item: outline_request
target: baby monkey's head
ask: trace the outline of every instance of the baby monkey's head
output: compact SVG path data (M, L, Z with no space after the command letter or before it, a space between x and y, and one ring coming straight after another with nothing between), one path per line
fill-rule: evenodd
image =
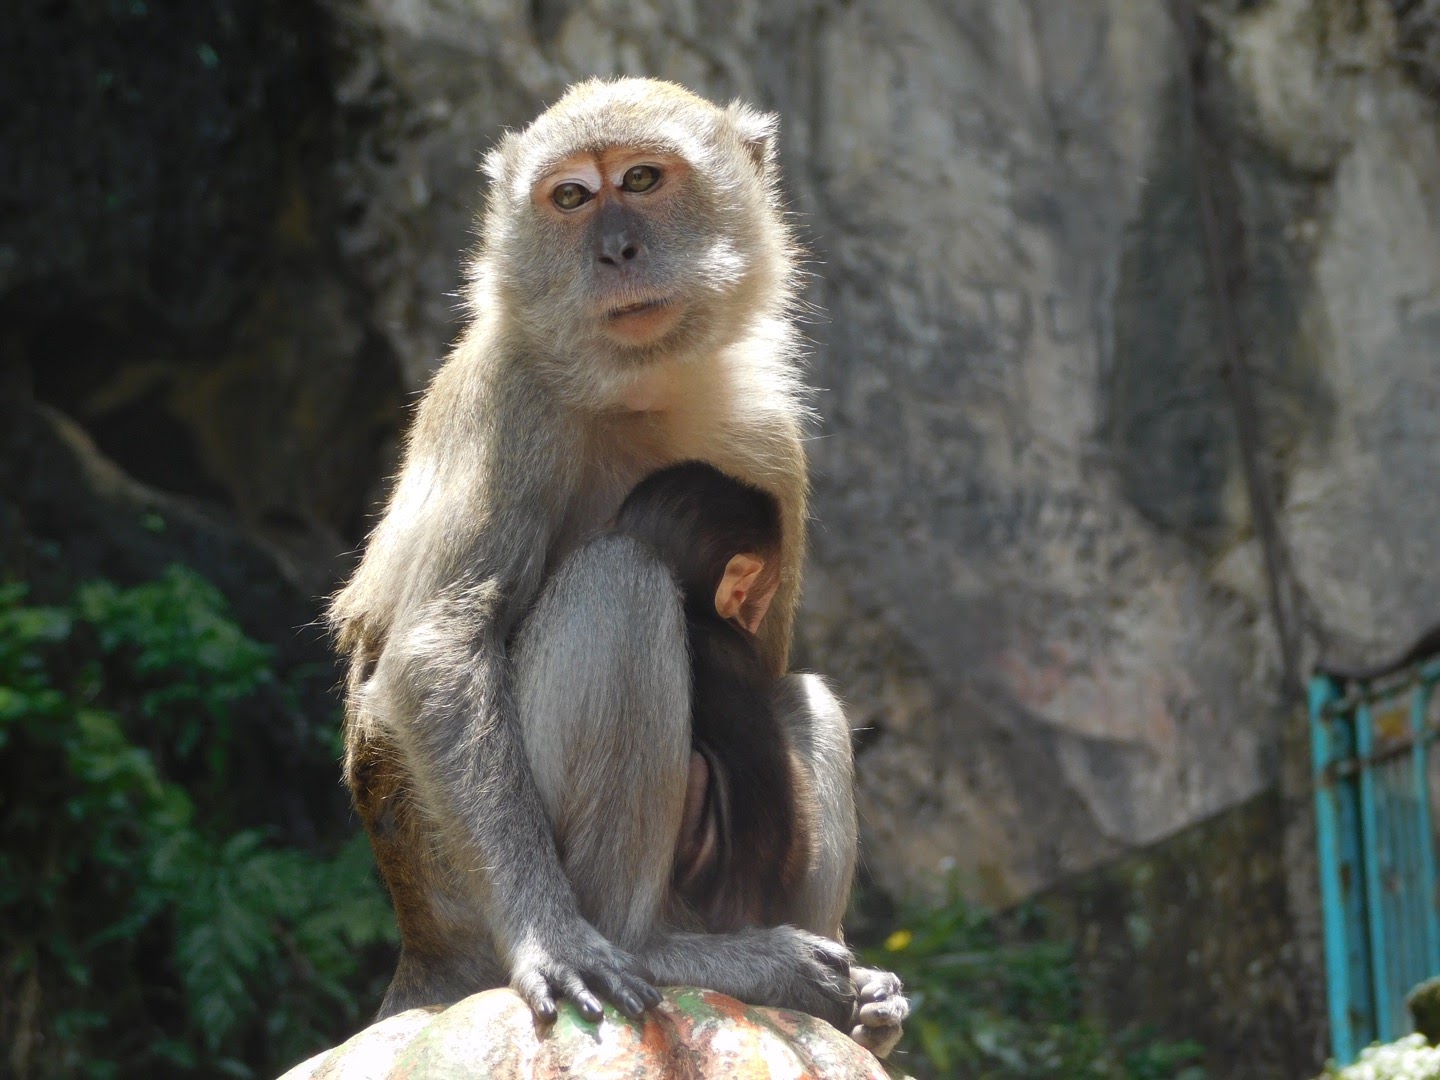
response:
M692 611L698 604L713 603L715 614L752 634L758 629L778 585L781 530L779 507L773 495L728 476L710 464L696 461L667 467L642 480L630 493L616 517L616 529L650 544L674 573Z

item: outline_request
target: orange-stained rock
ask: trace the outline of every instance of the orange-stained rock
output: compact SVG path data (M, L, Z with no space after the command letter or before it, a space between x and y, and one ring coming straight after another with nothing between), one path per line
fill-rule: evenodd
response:
M476 994L447 1009L416 1009L379 1022L333 1050L317 1055L286 1073L280 1080L666 1080L894 1080L903 1076L825 1022L797 1012L748 1006L722 994L691 988L668 988L661 1004L641 1021L631 1021L609 1007L600 1022L587 1022L566 1002L553 1026L540 1025L518 996L506 988Z

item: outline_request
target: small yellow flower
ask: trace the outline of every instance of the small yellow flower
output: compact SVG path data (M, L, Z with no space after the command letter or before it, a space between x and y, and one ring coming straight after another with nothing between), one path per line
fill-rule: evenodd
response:
M913 933L907 929L898 929L888 936L883 944L886 951L897 952L905 950L911 943L913 939Z

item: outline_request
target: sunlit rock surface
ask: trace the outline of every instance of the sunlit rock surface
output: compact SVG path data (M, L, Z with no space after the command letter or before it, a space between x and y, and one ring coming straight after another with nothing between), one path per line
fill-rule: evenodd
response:
M414 1010L383 1020L333 1050L309 1060L284 1075L281 1080L560 1080L566 1077L605 1077L617 1080L700 1080L709 1076L743 1080L883 1080L902 1076L825 1022L795 1012L751 1007L709 990L666 989L663 1002L641 1021L630 1021L609 1008L600 1023L586 1022L566 1003L553 1026L540 1026L518 995L508 990L494 990L472 996L445 1010Z

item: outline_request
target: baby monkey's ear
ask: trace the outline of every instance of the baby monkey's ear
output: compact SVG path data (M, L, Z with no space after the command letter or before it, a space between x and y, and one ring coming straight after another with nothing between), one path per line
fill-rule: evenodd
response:
M777 582L764 578L765 562L757 556L746 553L734 555L728 562L715 596L716 611L722 618L736 623L752 634L756 632L768 609Z

